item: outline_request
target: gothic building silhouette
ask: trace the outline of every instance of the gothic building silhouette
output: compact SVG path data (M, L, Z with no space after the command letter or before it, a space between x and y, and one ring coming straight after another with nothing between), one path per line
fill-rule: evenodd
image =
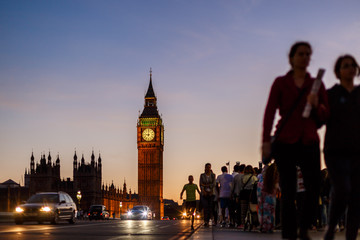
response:
M110 212L118 216L134 206L140 204L149 206L155 214L155 218L160 219L164 214L163 183L163 160L164 138L164 127L161 116L159 115L157 107L157 99L152 84L152 73L150 68L150 80L148 89L145 98L145 102L143 111L138 119L137 126L138 169L138 194L128 192L125 181L122 189L115 187L113 183L109 186L102 183L102 159L100 153L96 160L93 150L91 156L90 163L86 163L83 153L79 162L76 150L73 157L73 179L61 179L60 172L60 159L59 154L53 162L50 151L47 158L42 152L39 162L35 162L34 154L32 153L30 159L30 169L25 169L25 187L28 188L29 196L37 192L52 191L63 191L68 193L72 196L73 200L77 202L77 191L81 191L80 209L88 210L91 205L96 204L104 204Z
M83 154L80 162L75 151L73 159L73 178L72 182L69 177L65 180L60 178L60 159L58 154L56 161L52 162L50 151L46 160L45 154L42 154L39 162L35 163L34 155L32 154L30 160L30 169L25 170L25 186L29 191L29 197L37 192L58 191L63 191L70 194L74 201L78 202L76 196L78 191L81 191L82 199L81 197L79 208L87 211L92 204L102 204L106 205L109 211L117 216L138 204L138 195L127 191L126 183L124 182L122 189L115 187L113 183L110 186L102 184L102 160L100 154L96 162L94 152L92 152L90 163L86 163Z

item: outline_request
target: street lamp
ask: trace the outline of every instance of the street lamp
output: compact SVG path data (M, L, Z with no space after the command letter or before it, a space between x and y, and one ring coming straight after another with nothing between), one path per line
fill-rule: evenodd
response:
M120 211L120 218L121 220L121 215L122 211L121 213L122 207L122 202L119 203Z
M76 196L78 200L79 209L80 211L80 202L82 197L80 189L78 192L77 190L77 195Z

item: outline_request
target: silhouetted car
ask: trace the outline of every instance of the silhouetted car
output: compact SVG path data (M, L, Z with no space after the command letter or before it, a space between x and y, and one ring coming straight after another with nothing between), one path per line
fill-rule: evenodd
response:
M92 205L89 210L88 215L89 220L103 220L107 219L107 221L110 217L110 215L109 213L104 205Z
M76 219L77 210L76 205L72 199L67 193L63 192L42 192L34 195L29 198L26 203L20 205L15 209L14 218L16 224L21 224L26 221L36 221L40 223L47 221L49 221L53 224L57 224L59 220L67 220L71 224L75 223Z
M136 206L135 205L132 209L127 212L127 219L144 219L151 220L152 218L152 212L149 208L148 206L140 205Z

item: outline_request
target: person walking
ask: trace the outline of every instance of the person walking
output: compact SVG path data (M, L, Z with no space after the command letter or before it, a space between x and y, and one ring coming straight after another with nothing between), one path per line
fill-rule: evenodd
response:
M194 179L192 175L191 174L188 178L189 183L184 185L184 186L180 194L180 200L181 198L182 200L184 191L186 191L186 198L185 203L186 209L186 213L191 215L191 230L194 230L193 223L194 225L194 217L196 210L196 190L200 196L200 192L197 185L193 183Z
M200 184L201 193L200 198L201 196L201 201L204 213L204 223L205 227L209 226L209 221L211 217L213 210L213 206L215 195L214 189L215 191L216 178L215 174L212 172L210 163L206 163L205 166L205 172L200 175L199 186Z
M218 176L216 181L219 191L219 196L221 211L222 217L222 221L221 226L224 227L226 226L226 217L225 212L227 207L228 210L230 215L230 208L231 192L232 188L233 176L227 173L228 171L226 166L221 167L222 174ZM229 215L229 225L230 223L230 217Z
M241 224L239 228L241 228L245 227L245 220L248 209L249 211L250 197L252 190L253 192L254 186L258 180L255 174L253 167L251 165L247 165L245 168L244 173L241 177L240 182L240 191L239 196L241 212L240 215L241 219L240 220Z
M239 173L238 174L234 176L232 187L233 188L232 193L234 199L235 209L235 223L236 227L241 227L241 210L240 193L242 186L241 181L244 174L245 164L241 164L239 167L238 171Z
M234 227L238 225L237 224L236 219L237 221L236 215L237 205L236 200L236 196L234 193L234 180L237 175L239 175L240 166L240 162L238 162L234 165L233 170L233 174L232 172L233 179L231 193L229 209L230 225L230 227Z
M356 240L360 223L360 138L360 87L354 85L354 78L360 74L360 68L354 57L350 55L339 56L335 64L334 69L336 78L340 80L340 84L335 84L332 88L327 91L329 100L330 110L330 116L326 124L326 130L324 148L325 158L332 189L330 203L329 217L327 230L324 239L329 240L334 239L334 235L337 224L347 208L346 231L346 240Z
M279 172L280 186L282 192L281 203L282 237L286 239L297 239L297 229L295 200L296 198L296 166L299 165L303 173L304 183L306 189L305 204L305 209L300 219L299 230L299 239L310 239L308 231L315 213L319 194L320 170L320 158L319 137L317 133L318 128L325 122L329 114L328 102L324 85L322 83L319 90L316 94L310 92L315 79L311 77L307 70L311 58L312 50L311 45L307 42L296 42L291 48L288 56L291 69L285 76L277 77L273 83L270 92L263 119L262 153L263 159L269 158L272 151ZM276 144L272 150L271 144L271 135L275 114L279 109L280 119L276 128L275 134L277 135ZM313 107L310 115L307 119L302 116L303 111L307 102Z
M260 226L260 231L264 233L272 233L275 227L275 218L276 198L276 194L279 190L279 186L278 182L279 182L277 169L275 164L270 164L272 165L267 165L263 168L262 173L258 175L257 195L258 199L258 211Z

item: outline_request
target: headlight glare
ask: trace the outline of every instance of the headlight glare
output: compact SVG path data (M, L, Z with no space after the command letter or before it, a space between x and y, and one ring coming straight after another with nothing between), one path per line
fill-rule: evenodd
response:
M132 212L130 211L126 213L128 214L126 215L131 216L132 214Z
M51 210L51 208L47 206L43 207L40 209L40 211L45 212L50 212Z
M16 207L15 211L18 213L21 213L25 210L20 207Z

